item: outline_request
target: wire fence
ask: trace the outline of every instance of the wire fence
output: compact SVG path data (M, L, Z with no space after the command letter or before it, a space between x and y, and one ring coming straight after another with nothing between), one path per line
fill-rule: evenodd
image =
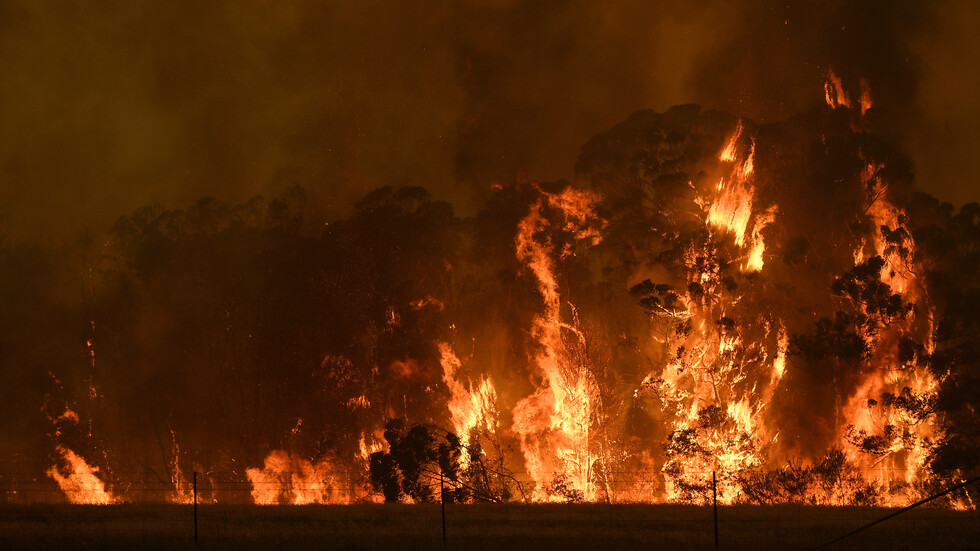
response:
M716 517L709 506L586 503L572 506L544 506L519 503L484 505L433 504L413 507L355 505L351 507L242 507L251 502L251 491L276 484L226 480L209 482L216 498L213 502L201 490L206 477L198 476L199 503L173 503L172 497L181 493L163 480L108 485L105 490L127 498L112 507L68 507L64 492L42 474L5 491L16 491L18 496L51 496L50 501L34 499L8 501L0 509L0 543L44 538L75 542L129 538L141 541L156 539L190 543L197 534L202 541L328 541L333 547L398 548L398 544L430 549L440 543L444 533L449 546L467 547L474 541L498 541L507 548L524 541L575 542L569 549L599 548L660 547L712 548L716 532L719 549L813 548L883 517L883 510L871 508L783 506L766 507L721 506ZM855 535L853 544L836 542L830 549L874 549L967 548L980 539L980 512L939 509L916 509ZM293 491L343 490L343 486L295 485ZM138 497L152 495L172 496L155 502ZM80 489L94 494L99 489ZM883 547L866 545L869 540Z
M742 504L770 505L785 504L841 506L862 505L901 507L961 481L955 480L941 486L904 482L906 471L899 469L882 470L880 479L869 482L862 478L838 481L833 486L816 479L794 487L796 493L787 493L784 487L758 487L786 483L778 480L751 481L742 473L717 473L715 485L712 471L675 473L651 470L609 471L577 479L563 472L525 473L499 478L481 492L469 480L443 478L438 471L423 471L417 479L429 489L423 501L441 502L444 489L457 492L449 498L449 502L511 501L515 502L570 501L609 503L665 503L703 505L711 503L714 497L723 505ZM226 472L196 473L196 481L189 478L146 480L146 473L105 473L69 474L57 480L49 473L0 473L0 503L19 504L118 504L133 503L190 504L196 499L199 504L352 504L384 501L383 493L372 485L367 473L349 473L339 476L321 476L315 473L286 471L250 477L248 473ZM932 507L975 510L978 506L968 488L962 488L933 503ZM486 492L507 492L501 499L488 499ZM402 502L416 501L407 491L402 491ZM870 496L862 494L869 486L878 493Z

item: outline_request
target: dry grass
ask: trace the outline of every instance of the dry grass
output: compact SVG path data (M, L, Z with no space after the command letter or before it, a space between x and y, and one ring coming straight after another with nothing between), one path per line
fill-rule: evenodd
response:
M277 507L209 505L199 507L199 543L194 546L192 507L172 505L63 506L0 506L0 549L292 549L405 550L412 549L503 550L686 549L714 549L712 508L663 505L584 505L456 505L447 507L448 544L443 548L439 506L376 505ZM778 506L768 507L737 506L719 508L721 549L808 549L888 513L881 509ZM935 549L980 549L980 513L919 509L872 528L828 549L874 550Z

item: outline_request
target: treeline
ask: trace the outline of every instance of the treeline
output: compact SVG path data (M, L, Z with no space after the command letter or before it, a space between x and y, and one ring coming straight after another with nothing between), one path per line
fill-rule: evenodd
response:
M388 441L391 452L373 457L369 469L381 493L429 499L424 487L398 483L410 462L455 476L459 443L444 439L442 448L390 419L447 428L446 389L436 342L452 343L463 364L463 380L486 374L499 385L501 427L510 427L511 405L539 385L530 363L538 346L528 331L542 303L533 277L514 254L516 226L543 192L558 192L569 184L516 182L496 190L478 214L463 219L420 187L381 188L364 197L345 220L319 220L298 186L278 197L231 205L207 198L184 210L149 205L119 219L100 242L85 238L58 248L8 243L0 247L0 404L0 473L2 485L55 464L54 442L64 443L103 469L111 481L168 479L175 460L182 470L245 472L274 448L361 468L361 444ZM643 111L584 145L576 167L578 185L591 187L603 198L595 214L606 222L599 245L582 244L567 233L561 211L547 210L547 236L563 296L563 311L588 338L584 353L604 407L593 429L622 445L616 469L639 469L642 455L656 467L704 450L693 445L730 420L722 413L683 435L668 430L663 403L640 387L671 358L649 337L670 324L651 308L684 292L709 302L708 291L690 285L690 275L701 269L737 301L719 322L722 331L743 329L746 339L779 321L792 338L784 392L773 397L769 422L780 427L784 446L766 450L771 460L741 486L759 502L786 500L794 488L851 475L834 450L843 445L857 446L873 460L909 436L897 427L836 442L835 411L877 359L868 351L889 349L905 368L927 367L940 385L935 394L902 391L872 398L940 429L929 443L928 467L935 487L980 472L980 422L975 414L980 392L980 207L975 202L958 209L913 189L907 160L871 133L854 131L846 117L822 109L782 123L753 127L756 171L755 209L778 205L777 219L767 230L766 266L761 273L743 272L732 237L707 229L698 200L716 181L715 159L736 122L731 116L683 105L664 114ZM880 256L854 262L854 251L870 233L867 183L861 175L871 157L884 168L889 198L907 214L885 237L928 291L916 304L882 287ZM501 433L494 444L497 476L519 475L524 460L514 440ZM479 491L495 499L520 493L499 477ZM422 437L421 456L396 443ZM875 337L893 329L901 338L885 344ZM691 264L690 250L712 250Z

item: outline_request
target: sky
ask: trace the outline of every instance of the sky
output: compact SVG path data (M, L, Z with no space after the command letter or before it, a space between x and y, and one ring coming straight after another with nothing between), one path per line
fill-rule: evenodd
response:
M440 198L452 200L462 215L475 210L494 184L512 181L520 171L537 181L571 177L580 145L642 108L662 111L675 104L696 103L764 121L781 120L822 102L821 77L831 65L851 86L866 77L893 133L913 158L918 187L956 205L980 199L974 162L980 141L979 5L968 0L823 2L539 1L315 1L147 2L137 0L48 4L0 0L0 238L8 242L73 240L86 231L105 232L115 219L149 203L183 208L206 196L237 203L256 195L275 196L297 183L332 216L344 216L361 195L382 185L421 185Z

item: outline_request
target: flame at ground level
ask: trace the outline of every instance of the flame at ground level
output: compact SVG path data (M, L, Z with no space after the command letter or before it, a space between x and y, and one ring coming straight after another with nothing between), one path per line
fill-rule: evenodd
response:
M316 504L345 504L350 502L349 485L345 479L337 477L333 472L333 466L325 461L314 463L282 450L274 450L265 458L263 468L250 468L245 471L252 486L251 495L255 504L262 505L289 504L295 505Z
M59 445L55 448L67 466L67 474L63 475L60 468L56 466L49 468L46 474L56 482L69 501L74 504L105 505L119 502L114 496L106 490L104 481L98 477L99 468L91 466L80 456L71 450Z

